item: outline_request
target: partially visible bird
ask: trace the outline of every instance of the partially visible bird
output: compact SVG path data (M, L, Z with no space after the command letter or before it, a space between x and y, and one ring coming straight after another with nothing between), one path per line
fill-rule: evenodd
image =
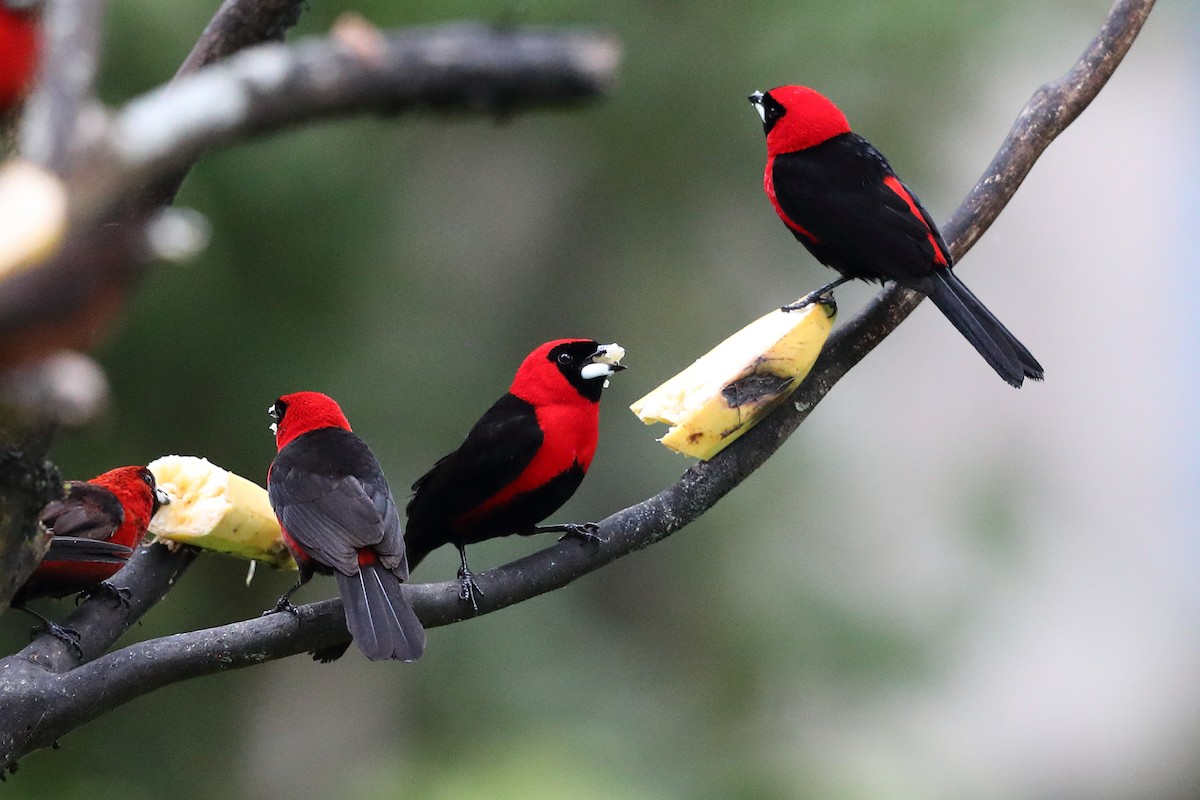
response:
M465 545L501 536L556 531L588 538L596 536L593 523L538 527L538 523L562 506L578 488L592 461L598 441L599 401L611 375L625 368L619 362L625 352L618 344L601 344L591 339L559 339L542 344L523 360L508 391L483 414L457 449L441 459L413 485L414 494L407 507L408 525L405 539L412 568L431 551L451 542L460 552L460 597L476 606L475 594L481 593L466 560Z
M0 1L0 117L17 108L28 90L37 66L38 54L38 27L37 12L31 8L19 8Z
M763 187L774 208L788 229L819 261L843 274L833 286L852 278L880 282L889 280L926 295L1007 383L1020 388L1025 378L1043 379L1043 367L955 275L950 251L935 223L910 189L901 182L884 156L864 138L852 132L844 114L827 98L807 86L782 86L765 93L755 92L748 97L762 119L768 147Z
M108 471L88 481L67 482L65 498L48 503L40 514L40 522L53 535L48 550L34 572L14 595L11 605L39 619L50 634L77 648L78 633L50 620L27 606L30 600L45 597L59 598L83 592L105 592L123 603L127 603L127 591L110 585L107 580L123 567L145 535L151 518L160 506L170 501L156 485L153 474L143 466L125 466Z

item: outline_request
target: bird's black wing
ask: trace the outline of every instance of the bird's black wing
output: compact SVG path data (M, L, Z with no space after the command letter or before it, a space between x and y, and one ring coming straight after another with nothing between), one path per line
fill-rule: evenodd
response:
M939 230L914 194L901 183L884 157L867 140L849 132L804 150L776 156L772 174L776 199L784 214L814 237L796 236L819 260L850 277L874 281L895 280L902 284L928 276L944 259L946 267L953 262Z
M369 547L379 555L383 564L407 578L400 520L389 487L377 461L365 443L351 432L334 427L308 432L287 445L277 456L272 466L268 486L271 503L288 534L316 560L345 574L352 574L359 569L356 550Z
M407 506L408 524L406 539L413 563L430 550L447 542L445 529L450 521L483 503L517 479L535 457L544 439L533 404L507 393L489 408L470 431L459 448L441 459L413 485L414 495Z
M72 481L67 484L68 493L66 498L48 503L43 509L39 517L42 524L56 536L74 537L98 540L106 540L112 536L124 521L125 511L117 497L109 490L101 486L82 481Z

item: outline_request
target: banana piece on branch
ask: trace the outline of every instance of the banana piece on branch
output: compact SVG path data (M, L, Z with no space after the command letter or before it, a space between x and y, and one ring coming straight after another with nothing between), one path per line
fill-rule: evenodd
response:
M673 426L659 441L669 449L707 461L725 448L791 395L812 368L832 328L837 307L830 297L821 299L796 312L772 311L730 336L692 364L629 407L647 425L662 421Z
M282 532L271 506L265 489L202 458L187 456L170 455L161 457L148 465L158 485L170 498L170 504L162 506L150 521L149 531L159 538L266 563L277 568L295 570L297 566L282 540Z

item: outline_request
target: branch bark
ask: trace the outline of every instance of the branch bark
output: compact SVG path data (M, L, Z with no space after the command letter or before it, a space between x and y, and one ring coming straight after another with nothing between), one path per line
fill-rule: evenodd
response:
M593 546L567 540L476 577L483 590L478 613L488 613L557 588L620 557L658 542L702 515L769 458L841 378L901 322L919 301L921 296L889 286L834 335L816 367L794 398L713 460L692 466L676 483L648 499L608 517L599 524L603 545ZM335 599L303 607L297 620L282 614L134 644L63 673L29 674L23 654L0 661L0 690L20 696L40 690L47 699L38 709L40 717L24 709L7 727L27 734L22 738L0 730L0 757L12 760L36 747L43 747L78 724L141 694L174 682L347 641L340 604ZM1025 107L992 164L943 229L957 259L961 258L1000 213L1047 145L1089 105L1125 55L1153 6L1153 0L1117 0L1099 34L1065 78L1042 87ZM457 597L457 582L405 586L405 591L426 626L450 624L474 615ZM168 588L162 576L139 571L152 548L147 548L122 575L136 596L158 597ZM85 653L100 652L110 644L107 633L90 643ZM12 670L35 688L30 691L11 681ZM80 623L86 639L100 628ZM122 626L107 623L109 634ZM100 610L97 619L113 617Z

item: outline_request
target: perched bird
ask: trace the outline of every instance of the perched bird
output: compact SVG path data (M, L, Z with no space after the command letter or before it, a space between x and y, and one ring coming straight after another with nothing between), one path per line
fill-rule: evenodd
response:
M77 633L54 622L29 608L26 602L41 597L61 597L82 592L106 591L125 604L128 592L106 583L128 560L145 535L151 518L158 508L170 501L156 486L153 474L144 466L127 466L108 471L88 481L68 481L66 498L49 502L40 514L40 522L53 535L48 550L34 572L15 594L11 605L39 619L50 634L76 648Z
M425 652L425 631L400 587L408 575L404 541L396 505L382 469L367 444L354 433L336 401L318 392L300 392L281 396L270 408L278 451L268 473L268 496L283 530L284 540L299 566L300 577L271 611L296 611L289 598L317 572L335 575L350 634L368 659L415 661ZM316 655L322 661L340 655L340 648L333 648L331 656Z
M414 494L407 507L408 525L405 540L413 568L433 549L447 543L455 544L460 556L460 597L475 604L479 589L466 561L465 545L501 536L556 531L594 538L594 523L540 527L536 525L556 510L577 490L594 456L598 438L599 400L610 375L625 368L618 363L625 351L617 344L602 345L586 339L560 339L540 345L521 364L507 393L494 403L474 425L459 448L441 459L413 485Z
M755 92L748 97L762 119L767 142L764 188L775 210L790 231L819 261L843 275L833 286L852 278L878 282L890 280L927 296L1006 382L1020 388L1025 378L1043 379L1043 367L952 272L953 258L936 224L913 193L900 181L884 156L862 137L852 132L844 114L829 100L809 87L782 86L765 93Z
M38 34L36 12L0 1L0 117L19 106L28 89L37 66Z

